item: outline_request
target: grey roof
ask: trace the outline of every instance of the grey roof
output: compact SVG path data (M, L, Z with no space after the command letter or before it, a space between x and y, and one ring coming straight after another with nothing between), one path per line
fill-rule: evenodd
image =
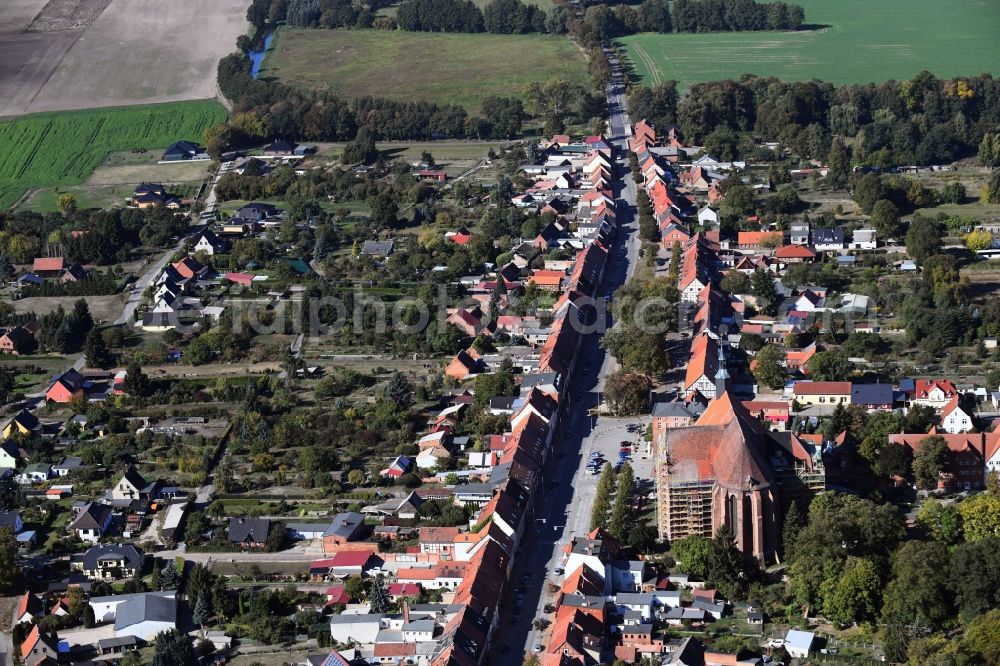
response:
M354 535L364 523L364 516L357 512L343 512L336 515L330 524L323 533L323 537L330 536L336 536L347 539Z
M687 407L683 402L676 401L670 402L658 402L653 405L652 416L657 417L692 417L693 413Z
M176 623L176 600L173 592L151 592L132 595L117 607L115 621L115 630L119 631L133 625L148 621Z
M844 233L842 229L838 228L832 229L816 229L812 231L813 243L816 244L842 243L844 239Z
M107 545L93 546L83 554L83 565L85 570L95 570L100 560L113 559L117 560L124 559L126 567L131 568L142 569L144 554L134 546L129 544L122 545Z
M893 401L893 393L892 386L888 384L852 384L852 404L873 405L892 405Z
M67 456L54 466L54 469L63 469L72 470L78 468L82 465L82 460L80 457L72 456Z
M366 240L363 245L362 252L363 255L376 256L387 256L392 253L394 245L393 240L383 241Z
M652 603L653 599L653 593L641 593L623 592L616 595L616 603L620 605L648 605Z
M98 645L99 649L104 649L136 645L138 641L137 637L130 635L121 637L102 639L98 640Z
M330 616L330 624L348 624L375 623L379 623L383 615L379 614L372 614L348 614L334 615Z
M89 529L98 530L102 529L110 516L112 509L108 506L91 502L87 504L70 526L70 529L74 530Z
M415 620L407 623L402 626L403 631L433 631L436 625L434 621L429 619L425 619L423 620Z
M653 628L652 624L637 624L627 628L628 633L635 633L652 634Z
M0 527L7 527L14 528L18 519L20 518L19 512L10 510L0 511Z
M233 517L230 520L227 530L227 536L229 541L235 543L242 543L249 540L258 543L262 543L266 540L270 527L270 521L262 518L245 518Z
M722 613L725 609L725 605L721 603L715 603L699 598L694 598L692 602L692 607L698 609L714 613Z

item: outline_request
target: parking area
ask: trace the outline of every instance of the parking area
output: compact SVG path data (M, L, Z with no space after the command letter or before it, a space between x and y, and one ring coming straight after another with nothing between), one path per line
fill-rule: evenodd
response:
M596 453L600 455L596 474L587 469L584 477L593 479L596 487L596 481L604 462L610 462L613 466L617 465L625 454L637 479L652 479L652 460L648 444L642 439L651 417L644 416L634 418L616 419L601 417L598 427L585 442L584 456L588 466Z

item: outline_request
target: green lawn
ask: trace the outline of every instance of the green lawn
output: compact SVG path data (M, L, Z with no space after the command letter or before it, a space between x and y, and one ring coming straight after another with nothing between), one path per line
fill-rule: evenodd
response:
M648 84L675 78L684 86L697 82L739 77L743 73L778 77L785 80L819 79L837 84L879 82L890 79L906 80L925 69L944 77L995 72L1000 60L1000 15L996 3L979 0L878 0L795 0L804 7L807 23L819 29L793 32L690 34L640 34L621 39L642 82Z
M125 205L125 199L131 197L139 181L129 184L65 186L41 188L33 192L17 210L23 209L41 212L53 212L58 210L58 198L65 193L72 194L76 199L78 209L121 207ZM183 198L197 195L200 182L176 183L164 183L170 193Z
M10 207L27 189L82 184L103 161L110 152L138 149L161 150L174 141L184 139L199 141L205 128L226 118L226 110L214 100L109 108L80 111L34 114L0 123L0 210Z
M287 83L311 89L330 90L346 98L372 95L401 100L431 101L441 104L460 104L470 111L477 111L483 99L491 95L518 95L529 83L559 76L583 85L590 85L584 55L565 37L542 35L447 34L364 30L316 30L283 28L280 32L262 70L261 77L275 77Z

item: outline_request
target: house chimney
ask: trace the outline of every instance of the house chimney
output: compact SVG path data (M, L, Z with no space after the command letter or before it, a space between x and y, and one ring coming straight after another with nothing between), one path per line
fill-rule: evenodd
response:
M410 623L410 612L408 600L403 600L402 612L404 625Z

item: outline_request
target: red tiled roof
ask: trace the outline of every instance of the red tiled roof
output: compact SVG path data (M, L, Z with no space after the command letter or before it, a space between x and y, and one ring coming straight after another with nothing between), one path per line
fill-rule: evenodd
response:
M850 395L852 386L851 382L820 381L799 381L794 384L793 390L795 395Z

